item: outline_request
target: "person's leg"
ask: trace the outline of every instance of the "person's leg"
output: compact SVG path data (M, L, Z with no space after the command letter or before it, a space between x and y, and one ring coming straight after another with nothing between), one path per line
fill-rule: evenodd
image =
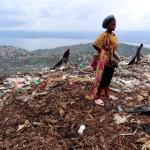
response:
M101 97L102 89L99 85L97 92L98 99Z
M102 97L102 93L104 89L105 85L105 79L106 81L105 75L106 77L106 71L104 67L104 72L103 72L101 80L99 86L97 90L97 95L99 99Z
M114 72L114 67L106 67L106 74L105 78L106 76L105 82L105 86L104 90L105 94L105 97L109 99L115 100L118 98L114 97L116 96L110 95L109 88Z
M104 91L105 93L105 97L109 97L109 87L107 87L109 86L105 87Z

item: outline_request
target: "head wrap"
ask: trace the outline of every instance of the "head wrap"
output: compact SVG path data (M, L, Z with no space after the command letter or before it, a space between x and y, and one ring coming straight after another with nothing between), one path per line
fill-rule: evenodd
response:
M103 20L102 27L106 29L108 25L111 21L116 21L115 17L112 15L111 15L107 17Z

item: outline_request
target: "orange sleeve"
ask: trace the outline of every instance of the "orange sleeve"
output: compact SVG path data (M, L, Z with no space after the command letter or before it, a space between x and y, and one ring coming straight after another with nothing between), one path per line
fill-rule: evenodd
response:
M102 50L104 45L105 34L103 33L99 35L95 42L95 45Z

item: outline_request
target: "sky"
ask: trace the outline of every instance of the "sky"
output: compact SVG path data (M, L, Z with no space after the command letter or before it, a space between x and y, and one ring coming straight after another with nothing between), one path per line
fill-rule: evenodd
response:
M103 29L101 25L104 18L112 13L116 17L117 23L117 30L125 31L129 30L136 31L150 31L150 0L0 0L0 7L1 5L0 14L0 30L7 30L42 31L95 31Z

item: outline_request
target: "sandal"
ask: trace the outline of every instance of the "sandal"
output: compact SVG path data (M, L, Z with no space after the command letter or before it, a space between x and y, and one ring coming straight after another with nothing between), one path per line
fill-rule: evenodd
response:
M98 105L104 106L104 103L102 99L98 99L94 101L96 102L95 103Z

